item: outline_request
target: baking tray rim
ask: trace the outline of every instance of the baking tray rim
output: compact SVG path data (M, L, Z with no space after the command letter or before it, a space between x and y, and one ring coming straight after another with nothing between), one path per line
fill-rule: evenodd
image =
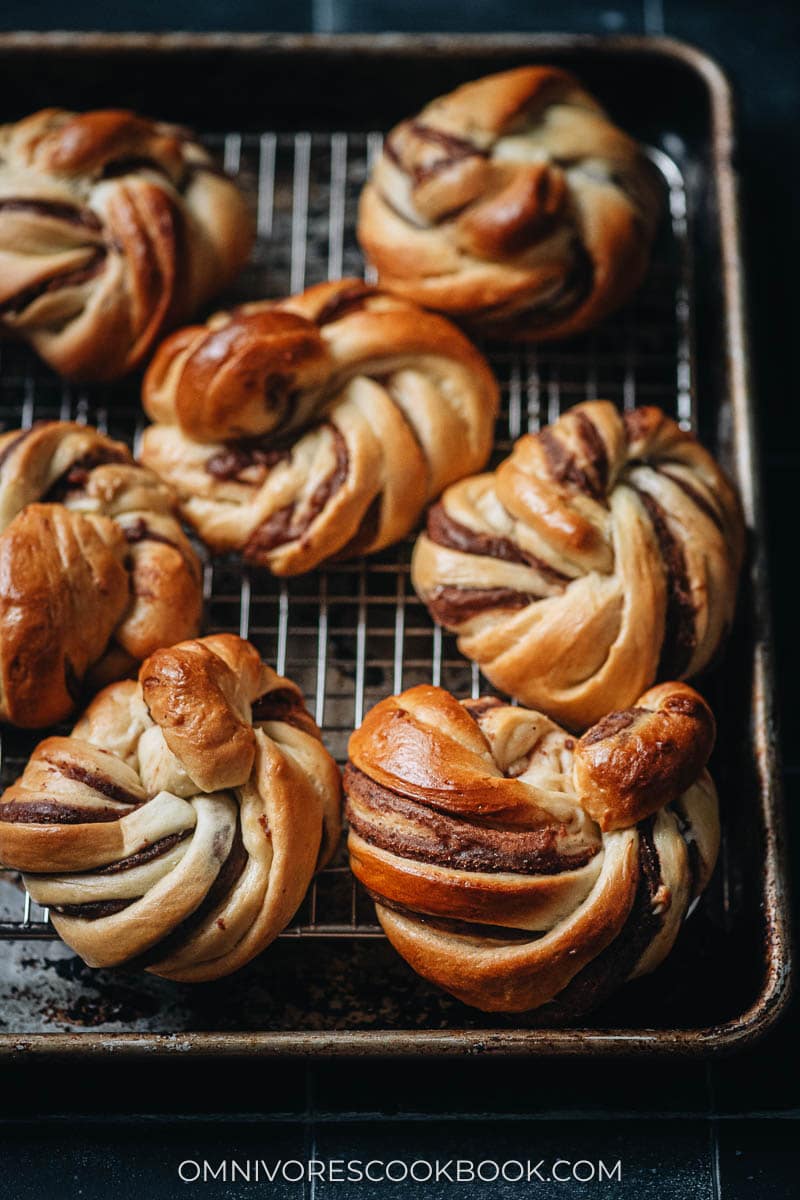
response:
M555 1057L598 1055L706 1055L742 1049L765 1035L785 1012L791 993L792 970L788 872L774 694L774 663L758 436L752 390L738 180L734 165L736 127L732 87L724 71L711 56L687 43L667 37L566 34L350 34L34 32L0 33L0 53L28 54L157 52L220 51L247 54L292 54L307 50L333 57L355 53L409 55L425 52L451 58L568 52L604 55L654 56L683 63L703 80L709 99L710 140L709 159L717 198L726 371L733 425L737 473L746 519L754 535L751 575L756 633L753 667L753 751L757 769L765 848L762 882L765 926L765 976L759 996L745 1012L723 1023L698 1029L623 1029L605 1032L580 1028L496 1030L253 1031L168 1033L0 1033L0 1058L122 1055L132 1057L170 1054L236 1057L255 1054L294 1058L314 1056L412 1057L424 1052L440 1056L490 1055L523 1056L532 1052Z

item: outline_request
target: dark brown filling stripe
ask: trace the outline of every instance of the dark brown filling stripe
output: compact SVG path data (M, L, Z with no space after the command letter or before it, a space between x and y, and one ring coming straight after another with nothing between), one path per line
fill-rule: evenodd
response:
M309 717L301 697L289 689L279 689L268 693L255 702L252 709L253 721L280 721L304 729L308 726Z
M107 807L87 808L61 805L49 801L13 801L0 805L0 820L11 823L45 824L49 825L70 824L87 824L116 821L122 815L119 809Z
M130 791L122 785L116 783L107 776L75 762L67 760L51 760L43 757L39 760L55 768L63 777L74 780L109 798L134 807L139 807L144 802L143 798Z
M309 498L301 519L297 520L296 512L297 506L294 502L276 511L252 533L244 548L244 556L251 561L258 561L263 554L289 542L300 540L346 480L349 466L349 456L345 439L337 427L329 423L334 448L335 462L332 471L323 479Z
M411 175L415 186L422 183L458 162L471 157L488 159L488 153L467 140L430 126L420 121L411 121L404 126L412 136L431 145L437 146L442 152L442 156L423 164L406 166L401 153L397 148L395 138L391 136L386 139L384 150L387 158L402 170Z
M88 902L84 904L53 906L53 911L63 916L80 918L91 921L98 920L113 915L127 908L134 903L134 899L111 900Z
M104 268L107 251L104 247L96 247L88 261L82 267L61 272L28 288L23 289L0 304L0 314L17 313L22 312L41 296L51 292L77 286L97 276Z
M655 816L650 816L640 823L638 829L640 840L639 851L640 865L647 882L651 904L662 884L660 860L654 841L654 832Z
M0 200L0 212L7 211L28 212L32 214L50 217L75 225L98 231L102 228L101 222L94 212L89 209L77 207L71 204L64 202L12 197Z
M66 496L85 487L92 473L97 467L113 464L132 464L132 459L126 450L105 446L95 449L79 457L55 480L42 499L44 503L58 503L64 500Z
M160 857L167 853L172 847L189 837L192 831L186 830L165 837L125 859L85 873L105 876L119 874ZM134 904L135 898L85 902L87 903L54 906L54 911L62 915L92 921L113 915Z
M572 414L577 427L578 435L583 445L587 462L595 483L594 497L598 499L604 499L608 482L608 469L609 465L606 446L594 422L581 409L576 409Z
M523 608L540 598L534 595L505 588L472 588L466 589L455 586L439 587L424 600L433 618L445 627L457 627L483 612L497 608L514 610Z
M659 474L667 478L684 492L692 501L712 522L720 531L724 532L721 519L719 514L707 499L681 476L670 471L666 465L657 465L652 468Z
M219 480L226 481L235 479L239 482L249 482L239 478L243 472L255 466L260 466L269 470L279 463L290 458L290 452L286 449L270 449L256 444L238 443L215 453L205 463L206 472Z
M175 846L190 836L192 830L186 830L166 836L128 857L87 873L102 875L112 875L121 873L149 862L162 856Z
M602 718L582 736L581 741L584 745L591 745L609 737L632 725L638 716L648 714L648 710L634 707L630 709L614 711Z
M351 826L364 840L400 857L465 871L492 873L511 872L524 875L554 875L584 867L595 855L599 846L588 846L573 855L562 854L559 847L563 827L553 826L532 830L511 830L474 824L450 818L380 785L349 763L345 767L344 784L348 799L347 814ZM385 817L393 813L413 824L416 830L396 829Z
M410 129L417 138L438 146L445 150L451 159L457 157L468 157L474 155L481 157L488 157L487 152L478 148L473 142L420 121L411 121Z
M455 520L446 510L442 502L438 502L429 509L427 524L427 535L434 543L469 554L483 555L504 561L532 567L553 583L567 585L569 578L507 538L472 529Z
M51 423L47 421L37 421L30 428L20 431L8 441L0 452L0 470L10 457L34 432L40 429L44 425Z
M135 544L147 541L168 545L182 553L181 548L171 539L151 529L143 518L139 518L133 523L121 528L128 543Z
M339 289L323 306L316 317L316 324L321 327L334 322L346 316L364 309L369 298L375 294L375 290L359 282L351 286Z
M145 953L130 961L129 965L144 968L153 963L161 961L180 950L200 926L209 914L225 900L242 874L247 864L249 856L243 842L240 825L238 820L230 850L214 882L197 909L186 918L165 938Z
M471 699L463 701L462 705L476 721L487 712L497 708L508 707L505 703L496 697L488 696L484 696L477 699Z
M624 926L616 938L590 963L579 972L553 1002L541 1011L568 1017L576 1016L596 1006L617 989L620 983L628 978L663 925L664 913L654 911L654 899L662 883L660 861L653 837L654 818L649 818L638 825L639 839L639 881L633 904Z
M680 678L686 671L696 644L695 613L683 549L680 542L670 530L665 512L659 503L648 493L638 488L634 488L649 516L660 550L665 569L667 593L664 640L662 645L658 671L658 678Z
M475 937L510 942L530 942L536 940L543 935L534 931L514 929L510 927L485 924L426 914L380 896L369 889L365 889L375 903L386 909L411 918L426 926L457 935Z
M414 137L439 148L443 152L441 157L414 167L411 173L415 184L421 184L457 163L472 157L484 159L488 157L488 153L467 140L419 121L413 121L409 128ZM396 153L390 149L390 155L397 161Z
M605 483L600 481L607 471L607 460L604 447L601 459L593 457L596 452L593 439L600 441L593 423L583 414L574 414L578 418L577 427L585 454L584 463L579 463L577 456L569 450L559 434L550 426L544 427L537 436L548 462L552 477L559 483L566 484L598 501L605 499ZM587 434L587 427L591 427L593 435Z
M177 845L191 836L192 829L185 829L180 833L171 833L127 858L121 858L118 863L112 863L92 871L86 871L85 875L118 875L161 857ZM85 920L100 920L104 917L113 917L115 912L121 912L142 897L127 900L89 900L84 904L54 905L54 911L65 917L79 917Z

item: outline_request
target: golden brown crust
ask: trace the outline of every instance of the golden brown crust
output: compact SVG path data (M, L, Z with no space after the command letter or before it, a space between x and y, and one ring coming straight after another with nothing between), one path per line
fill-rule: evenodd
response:
M57 505L30 505L14 520L0 539L0 660L3 666L1 715L19 726L36 727L54 723L74 707L80 682L108 644L129 603L128 574L124 565L125 543L120 531L106 518L85 517Z
M26 340L63 376L90 379L115 379L139 365L167 329L184 320L234 277L249 255L253 228L242 197L188 131L117 110L100 110L79 114L48 108L0 129L0 325L13 335Z
M161 345L145 378L143 403L156 424L145 430L142 460L178 490L184 515L214 551L241 550L247 558L281 575L301 573L332 557L377 551L411 531L425 504L456 478L483 466L489 454L498 398L497 385L484 358L451 323L352 278L315 287L282 301L250 304L174 334Z
M95 687L122 674L159 647L199 631L202 601L200 564L173 511L175 496L152 472L135 464L128 448L87 426L56 420L0 435L0 719L25 727L38 728L64 718L75 707L85 683Z
M723 472L698 441L657 408L639 408L623 414L607 401L594 401L574 406L550 426L518 440L511 454L493 473L467 478L449 488L429 513L427 531L417 540L412 563L413 585L436 619L459 635L459 646L497 687L579 730L613 710L627 707L657 678L691 678L712 660L731 625L744 546L744 526L738 498Z
M549 67L522 67L468 83L437 99L391 131L360 200L358 236L383 285L426 306L454 315L491 336L536 341L569 336L590 328L625 301L639 285L646 269L661 202L654 172L635 142L613 125L596 101L568 73Z
M161 727L167 746L181 761L193 781L207 791L242 785L251 772L255 754L255 739L248 706L268 691L271 673L262 662L254 646L232 635L218 635L157 651L141 665L139 676L143 699L153 720Z
M262 663L252 645L230 635L217 635L161 650L142 666L138 685L129 680L110 686L96 698L68 738L48 738L38 746L22 775L0 800L0 862L25 872L25 884L36 901L50 907L53 923L66 942L92 966L137 965L169 978L196 981L218 978L239 968L267 946L293 917L316 867L326 862L337 842L340 824L340 778L296 687Z
M715 722L710 709L701 696L686 684L664 683L644 693L633 709L615 711L603 718L582 736L576 746L574 768L575 785L583 807L604 831L628 827L651 815L689 788L698 777L709 758L715 739Z
M719 837L716 791L704 768L713 740L713 717L701 697L683 684L668 683L642 696L633 711L611 714L579 742L543 714L488 699L459 703L441 688L417 687L378 703L351 738L345 776L351 869L375 900L381 925L396 949L420 974L469 1004L488 1011L523 1011L549 1004L553 1015L575 1015L598 1003L628 978L654 969L669 952L692 899L705 887L716 860Z

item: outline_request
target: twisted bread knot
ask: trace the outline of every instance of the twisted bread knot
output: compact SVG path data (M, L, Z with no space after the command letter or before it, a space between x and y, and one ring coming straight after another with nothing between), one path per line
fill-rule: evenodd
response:
M295 684L264 665L252 645L233 635L217 635L159 650L141 665L139 680L114 683L97 697L68 737L49 737L38 746L21 777L5 793L0 804L0 862L24 872L26 886L36 902L50 906L53 923L64 940L91 966L136 965L168 978L193 982L217 978L242 967L276 937L298 908L317 865L326 861L337 843L341 779Z
M655 174L635 142L613 125L598 103L568 74L550 67L527 67L496 74L462 86L427 105L417 117L403 122L392 131L360 199L358 236L383 285L429 307L456 315L491 335L532 341L568 336L593 326L632 294L645 274L661 202Z
M0 325L31 343L43 359L63 375L91 379L114 379L138 365L167 328L186 318L234 277L248 257L253 232L242 196L187 131L121 111L103 110L79 114L47 108L17 123L0 127Z
M135 464L128 448L85 425L55 421L0 435L0 718L24 727L40 727L64 718L77 703L85 678L91 688L119 677L157 648L199 632L202 592L200 564L174 513L176 500L169 488L148 470Z
M702 670L714 656L732 620L744 538L741 510L731 484L706 450L657 408L640 408L621 415L609 402L580 403L536 435L525 435L495 473L471 477L451 487L430 511L427 529L415 547L411 573L415 588L436 619L459 634L459 647L496 686L575 728L584 728L614 707L627 706L657 678L686 678Z
M427 503L449 483L484 464L490 452L498 389L486 361L450 323L407 302L348 279L318 286L283 301L251 304L178 332L162 344L145 378L143 405L157 423L146 430L141 458L179 491L184 515L214 551L241 549L247 559L284 576L309 570L326 559L376 551L407 535Z
M634 709L610 714L578 741L540 713L486 698L460 703L439 687L420 686L377 704L351 739L345 776L351 869L374 898L380 923L393 945L417 972L469 1004L488 1011L525 1011L555 1001L559 1015L574 1015L597 1004L626 979L654 970L670 950L691 902L705 887L717 857L719 837L717 793L704 767L714 741L714 720L703 699L688 686L671 682L643 695Z

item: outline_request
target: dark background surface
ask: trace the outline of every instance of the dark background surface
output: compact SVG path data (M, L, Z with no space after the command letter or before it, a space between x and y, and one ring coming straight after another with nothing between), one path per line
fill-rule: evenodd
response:
M331 1064L310 1068L259 1061L92 1066L46 1066L8 1070L0 1094L0 1197L104 1197L300 1195L310 1188L180 1184L175 1169L184 1157L432 1157L555 1158L624 1161L621 1185L488 1185L435 1187L387 1185L375 1189L318 1186L315 1194L417 1196L635 1196L640 1200L796 1197L800 1192L797 1004L778 1030L753 1051L711 1064L502 1062ZM584 0L469 0L297 0L289 4L236 0L227 4L169 0L103 6L86 0L67 6L42 0L35 5L8 1L0 12L1 29L372 31L562 31L666 34L694 43L715 57L734 80L740 111L739 167L743 181L756 390L764 458L791 857L800 862L800 711L793 697L796 663L797 482L800 469L800 409L794 373L798 325L798 143L800 22L796 3L746 0L623 0L604 6Z

